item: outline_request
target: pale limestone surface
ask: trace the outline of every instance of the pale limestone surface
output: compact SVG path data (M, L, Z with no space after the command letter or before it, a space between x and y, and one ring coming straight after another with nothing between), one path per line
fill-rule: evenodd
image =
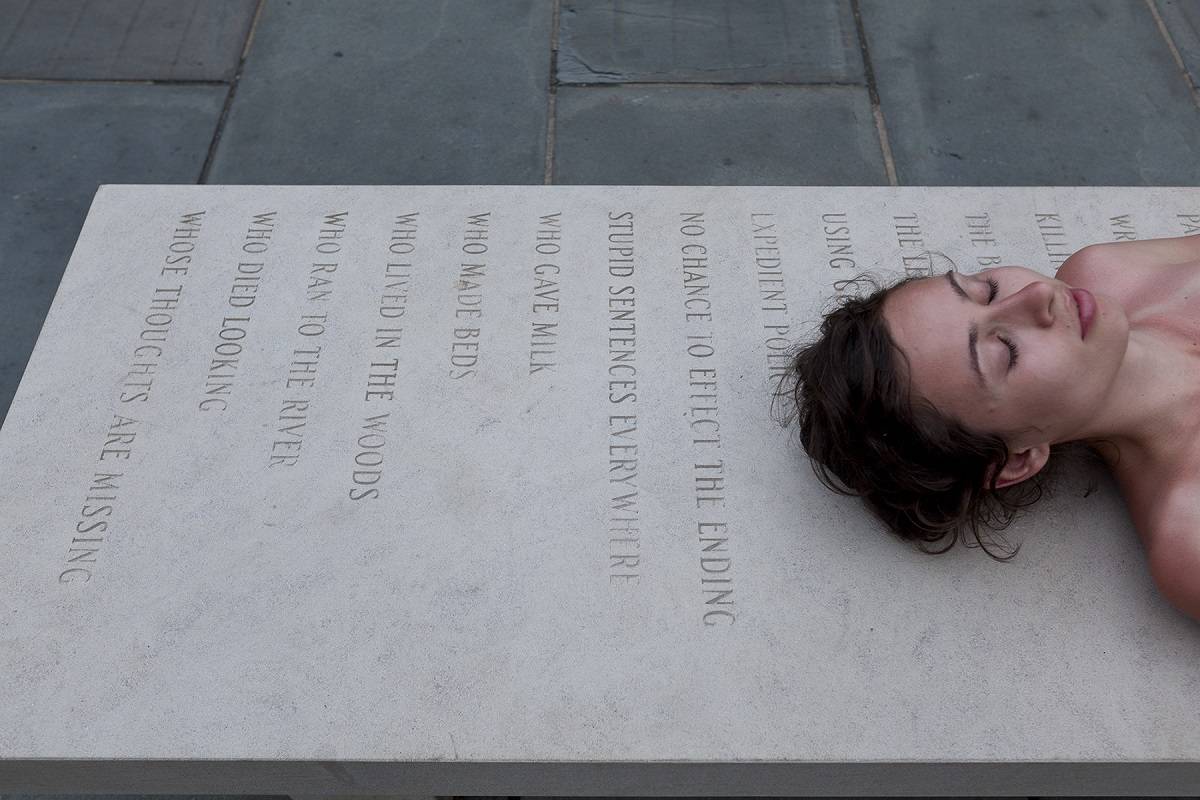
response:
M0 674L0 786L7 790L369 792L452 794L796 794L799 779L810 793L974 793L984 777L993 793L1190 793L1200 788L1200 629L1156 594L1139 541L1109 476L1077 473L1009 530L1022 552L1008 565L961 547L934 558L893 539L859 502L820 487L799 448L770 418L771 373L785 344L810 335L841 282L869 269L885 280L908 269L943 269L1019 263L1051 275L1068 254L1091 242L1184 235L1200 226L1200 190L1160 188L1008 188L468 186L368 187L104 186L98 193L0 437L3 464ZM320 345L315 367L302 371L295 351Z

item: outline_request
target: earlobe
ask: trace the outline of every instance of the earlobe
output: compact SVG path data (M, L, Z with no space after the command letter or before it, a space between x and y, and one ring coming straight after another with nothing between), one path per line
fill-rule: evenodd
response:
M1002 488L1019 483L1038 473L1048 461L1050 450L1049 444L1040 444L1018 451L1011 452L1004 466L1000 471L996 483L997 488ZM992 474L990 470L986 479L990 481Z

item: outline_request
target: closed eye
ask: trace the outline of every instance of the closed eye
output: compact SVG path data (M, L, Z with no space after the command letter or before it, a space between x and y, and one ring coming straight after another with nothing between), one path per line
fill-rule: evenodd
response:
M1009 367L1010 371L1016 364L1019 356L1019 349L1015 343L998 336L1001 341L1006 344L1010 352L1010 358Z
M1019 349L1015 343L1002 337L997 337L1008 347L1010 354L1009 371L1015 366L1019 357ZM998 282L993 278L989 276L987 280L989 287L988 303L990 304L996 297L998 290Z

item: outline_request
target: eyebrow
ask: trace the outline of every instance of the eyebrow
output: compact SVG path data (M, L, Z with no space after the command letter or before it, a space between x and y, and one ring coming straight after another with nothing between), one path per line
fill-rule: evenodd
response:
M968 348L970 365L981 387L987 390L987 383L980 367L977 348L978 334L978 325L973 322L969 324L968 339ZM953 278L953 270L944 273L953 290L963 299L969 302L973 302L968 294Z

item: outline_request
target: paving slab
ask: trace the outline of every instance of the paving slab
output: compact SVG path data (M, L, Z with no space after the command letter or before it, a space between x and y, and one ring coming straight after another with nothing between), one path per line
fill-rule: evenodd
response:
M0 800L289 800L289 796L285 795L160 795L113 794L105 795L100 798L94 795L50 794L1 794Z
M859 272L930 274L935 248L967 272L979 264L1019 263L1049 275L1078 247L1135 232L1146 238L1180 235L1200 225L1200 190L1087 188L443 186L105 186L98 192L0 439L10 480L0 482L3 639L0 656L0 785L15 791L475 795L787 795L800 785L813 794L963 796L986 786L996 795L1188 794L1200 789L1200 740L1195 735L1200 627L1158 594L1125 506L1106 473L1079 469L1005 532L1022 550L1004 565L962 545L935 557L891 536L860 502L820 486L798 446L771 416L771 396L792 344L815 330L822 310Z
M105 182L124 181L176 183L197 180L225 99L225 88L198 86L0 84L0 168L3 190L0 194L0 271L9 283L0 299L0 419L6 413L40 329L97 186Z
M702 87L607 86L601 87L560 87L557 91L554 184L760 185L876 185L888 183L866 88L849 87L795 87L771 86Z
M863 0L860 7L899 183L927 185L1200 185L1200 112L1148 7L1140 2L1041 2L1037 0L977 0L959 3L924 0L902 3Z
M1154 0L1170 36L1180 54L1193 86L1200 86L1200 3L1195 0Z
M802 3L764 3L757 0L693 0L685 4L669 0L569 0L561 5L557 79L563 83L593 84L643 82L680 82L863 83L864 72L854 17L849 0L831 0Z
M257 4L256 0L107 0L98 3L87 0L0 0L0 77L15 78L106 80L193 80L228 81L234 76Z
M265 4L217 151L208 183L542 183L544 174L553 7L548 0L500 0L484 3L461 0L399 4L385 0L348 4L293 0Z

